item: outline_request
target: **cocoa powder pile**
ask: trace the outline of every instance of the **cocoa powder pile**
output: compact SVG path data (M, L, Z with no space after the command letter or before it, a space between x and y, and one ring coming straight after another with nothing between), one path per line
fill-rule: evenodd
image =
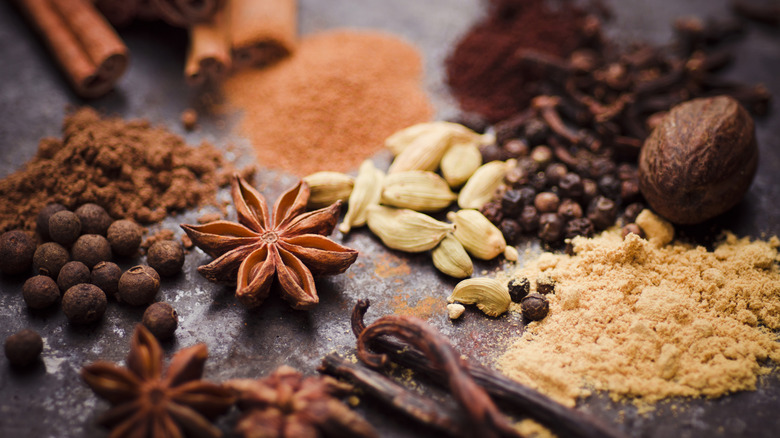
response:
M583 32L586 13L568 0L560 1L554 9L547 0L491 0L489 13L483 21L477 24L462 38L446 61L446 68L448 84L463 110L478 113L493 122L507 118L525 108L533 96L540 93L529 88L534 78L528 77L527 68L522 68L514 52L524 49L565 58L569 53L581 45L585 36Z
M263 167L281 169L301 176L321 170L345 171L356 168L363 160L383 148L383 139L400 129L432 118L432 107L422 88L422 66L420 53L414 47L395 37L377 32L341 30L313 35L302 39L294 55L267 69L241 71L227 79L224 88L228 103L245 111L240 131L253 142L259 164Z
M20 227L31 231L35 226L35 217L41 208L52 202L60 203L71 209L90 202L103 206L113 218L132 218L143 223L158 222L170 213L213 201L218 187L227 183L228 177L235 169L223 160L222 153L210 144L190 148L182 138L144 120L126 121L119 118L103 118L92 108L82 108L67 116L63 124L63 139L45 138L41 140L36 156L16 172L0 180L0 232Z

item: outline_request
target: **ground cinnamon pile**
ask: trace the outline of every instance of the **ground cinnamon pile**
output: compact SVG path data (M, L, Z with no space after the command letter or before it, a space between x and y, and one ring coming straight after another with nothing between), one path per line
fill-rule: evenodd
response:
M574 256L546 253L515 273L515 277L535 279L544 274L556 281L556 292L549 297L550 313L543 321L529 324L522 335L498 361L502 371L512 378L532 386L569 406L594 390L607 391L615 399L629 397L642 402L652 402L672 396L699 396L716 397L737 391L755 389L758 376L769 371L767 360L780 361L780 343L774 330L780 329L780 275L777 236L765 241L752 241L729 234L712 251L678 243L661 246L632 234L623 239L616 230L591 239L574 238Z
M344 171L356 168L365 159L381 149L385 138L399 129L431 119L432 108L421 86L422 67L420 54L415 48L393 36L375 32L342 30L313 35L302 39L294 55L264 70L246 70L238 72L227 79L223 86L229 103L245 111L240 130L253 142L259 163L262 167L281 169L301 176L320 170Z
M0 232L16 228L34 229L35 217L41 208L49 203L58 202L71 209L86 203L97 203L106 209L113 218L132 218L143 223L158 222L168 214L205 203L214 202L218 187L227 183L233 168L225 162L220 151L207 143L194 148L185 144L182 138L144 120L126 121L119 118L103 118L92 108L83 108L66 117L63 124L63 139L45 138L41 140L36 156L21 169L0 181Z
M528 69L521 66L521 61L516 55L516 51L528 48L540 53L565 57L576 48L581 46L584 38L585 12L568 0L556 2L556 8L548 0L490 0L490 12L483 21L475 25L458 43L446 61L447 82L463 110L479 113L494 122L508 117L525 108L531 98L539 92L528 88L533 79L522 73Z

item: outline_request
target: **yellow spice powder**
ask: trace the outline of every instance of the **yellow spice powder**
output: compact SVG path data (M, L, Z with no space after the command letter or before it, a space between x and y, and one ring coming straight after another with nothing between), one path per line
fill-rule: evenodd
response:
M589 395L593 390L608 391L612 398L636 397L635 401L653 402L671 396L698 396L717 397L734 391L755 389L757 376L769 371L770 361L780 362L780 342L774 330L780 328L780 271L777 264L780 240L752 241L728 234L714 251L677 243L661 246L632 234L623 239L614 229L592 239L574 238L574 256L546 253L515 272L514 277L527 277L533 282L539 276L549 276L557 282L555 294L549 295L550 313L544 320L530 324L522 335L499 360L499 367L510 377L538 389L568 406L573 406L578 398Z

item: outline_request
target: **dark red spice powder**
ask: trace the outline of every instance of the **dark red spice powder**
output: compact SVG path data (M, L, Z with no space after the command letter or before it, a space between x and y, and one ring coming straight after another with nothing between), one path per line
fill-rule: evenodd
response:
M564 0L554 3L544 0L491 0L489 13L485 20L475 25L462 39L446 61L448 84L463 110L480 114L492 122L505 119L526 107L529 100L541 90L533 90L533 78L522 70L515 53L519 48L532 49L539 52L565 57L582 44L586 12L569 1Z

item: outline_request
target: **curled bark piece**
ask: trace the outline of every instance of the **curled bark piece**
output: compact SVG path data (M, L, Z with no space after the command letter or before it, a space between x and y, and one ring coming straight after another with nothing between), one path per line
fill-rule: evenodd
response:
M207 82L216 83L224 79L230 69L231 60L226 12L220 10L209 21L193 25L189 30L190 39L184 75L187 83L192 86L200 86Z
M233 67L239 69L251 66L257 67L270 64L290 54L295 49L297 38L297 0L230 0L228 7L230 11L231 39Z

